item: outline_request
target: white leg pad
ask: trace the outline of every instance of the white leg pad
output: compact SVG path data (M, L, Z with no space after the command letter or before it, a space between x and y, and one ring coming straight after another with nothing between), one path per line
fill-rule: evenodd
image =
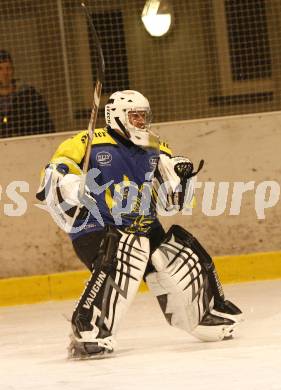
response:
M152 273L147 276L146 281L149 288L157 298L160 304L166 318L171 325L186 331L191 331L198 325L199 319L198 302L188 302L188 297L185 297L181 291L177 291L170 277L164 273Z
M239 321L235 321L223 313L216 314L214 310L214 297L209 282L208 274L202 265L201 260L198 256L188 245L188 241L178 240L172 233L169 238L161 244L157 250L152 255L152 262L157 272L149 274L146 278L148 286L156 297L165 316L170 325L181 329L204 341L218 341L231 336L234 328Z

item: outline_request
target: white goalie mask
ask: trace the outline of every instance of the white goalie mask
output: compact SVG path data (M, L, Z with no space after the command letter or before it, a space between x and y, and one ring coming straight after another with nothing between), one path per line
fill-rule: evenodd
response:
M109 127L118 131L136 145L143 147L158 147L159 143L158 137L150 130L151 122L151 112L148 100L139 92L131 90L126 90L124 91L117 91L111 95L105 107L105 117L106 123Z

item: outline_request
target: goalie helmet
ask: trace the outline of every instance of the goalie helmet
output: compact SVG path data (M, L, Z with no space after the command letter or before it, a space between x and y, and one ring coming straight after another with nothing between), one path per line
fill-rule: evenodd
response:
M105 107L105 117L106 123L109 127L118 131L136 145L144 147L154 147L159 144L158 137L150 131L151 121L151 114L150 105L147 99L139 92L132 90L126 90L122 91L117 91L111 95Z

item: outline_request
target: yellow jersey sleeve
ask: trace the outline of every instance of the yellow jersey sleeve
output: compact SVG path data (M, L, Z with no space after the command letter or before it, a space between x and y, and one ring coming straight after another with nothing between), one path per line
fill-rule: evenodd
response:
M74 136L68 139L61 143L56 151L52 157L49 163L59 164L63 164L67 165L69 169L69 173L77 174L81 174L81 172L77 166L81 164L86 152L87 142L87 130L80 132ZM117 144L111 136L107 132L105 129L95 129L95 133L93 138L92 145L100 145L111 144L115 145Z

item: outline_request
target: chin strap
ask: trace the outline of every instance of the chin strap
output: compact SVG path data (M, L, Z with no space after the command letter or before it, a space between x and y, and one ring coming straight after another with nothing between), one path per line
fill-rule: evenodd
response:
M129 132L128 132L126 128L123 124L119 118L120 117L116 117L114 118L116 122L120 128L128 138L129 140L131 137L131 136Z

